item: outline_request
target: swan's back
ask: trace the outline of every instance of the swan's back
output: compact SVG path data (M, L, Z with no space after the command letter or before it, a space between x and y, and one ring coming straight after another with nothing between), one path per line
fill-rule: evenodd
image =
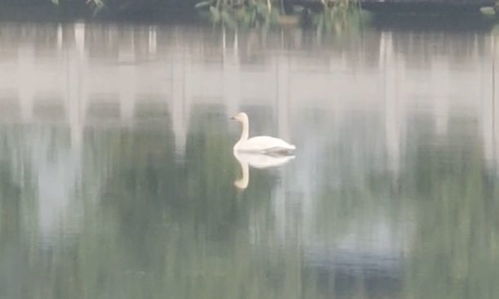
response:
M240 143L236 145L237 149L241 151L253 152L269 154L275 153L276 154L288 154L295 150L295 146L288 143L281 139L273 137L267 136L258 136L249 139Z

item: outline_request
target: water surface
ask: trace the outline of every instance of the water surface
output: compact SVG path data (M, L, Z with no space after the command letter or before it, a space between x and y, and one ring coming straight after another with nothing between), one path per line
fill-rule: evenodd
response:
M195 27L97 24L49 24L1 23L0 36L0 298L494 298L499 291L499 209L497 181L499 172L499 108L495 102L496 62L496 36L488 30L478 29L463 31L377 28L320 38L312 31L293 28L266 32L235 32ZM280 168L250 169L247 189L236 188L233 182L241 177L241 167L231 152L240 128L227 119L239 110L250 114L252 135L267 134L279 136L297 145L296 158Z

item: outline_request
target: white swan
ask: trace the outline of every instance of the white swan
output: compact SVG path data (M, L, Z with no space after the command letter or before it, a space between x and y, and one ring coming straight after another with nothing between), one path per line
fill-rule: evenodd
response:
M261 169L280 166L286 164L291 160L295 158L295 156L288 155L272 156L262 154L248 153L243 153L234 151L234 155L236 159L239 163L241 168L241 177L235 181L234 180L234 185L239 189L243 190L247 188L249 184L249 166L256 168Z
M242 124L242 132L239 141L235 144L233 148L234 152L242 152L263 154L276 155L285 155L289 154L295 150L295 146L290 144L285 141L281 139L267 136L258 136L249 138L249 120L247 114L243 112L241 112L236 115L230 118L238 121Z

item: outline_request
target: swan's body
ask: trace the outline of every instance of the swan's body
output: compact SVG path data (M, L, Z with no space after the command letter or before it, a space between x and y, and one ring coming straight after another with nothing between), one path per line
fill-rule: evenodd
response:
M258 136L244 140L240 140L234 147L234 151L265 154L288 154L292 152L295 148L295 146L291 145L283 140L278 138L267 136Z
M295 146L290 144L283 140L278 138L267 136L258 136L249 138L249 120L247 114L242 112L231 118L238 121L242 124L242 129L241 136L239 140L233 147L234 152L241 152L262 154L275 155L285 155L289 154L295 150Z

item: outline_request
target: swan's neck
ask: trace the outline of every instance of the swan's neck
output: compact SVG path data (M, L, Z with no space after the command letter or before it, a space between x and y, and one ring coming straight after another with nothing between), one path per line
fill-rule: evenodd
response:
M249 123L248 119L243 119L242 124L242 130L240 139L239 139L238 143L243 142L247 140L248 140L249 134Z
M249 183L249 166L247 162L243 162L239 160L237 161L240 163L241 169L241 173L242 177L235 181L234 180L234 185L239 189L243 190L247 188Z

